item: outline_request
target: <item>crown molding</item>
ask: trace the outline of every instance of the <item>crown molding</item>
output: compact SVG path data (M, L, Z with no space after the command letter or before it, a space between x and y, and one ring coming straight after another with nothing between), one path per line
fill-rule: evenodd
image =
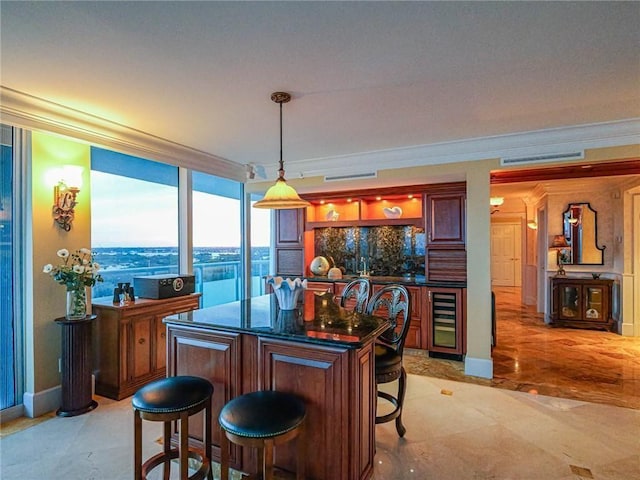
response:
M549 129L376 151L337 156L287 161L287 173L290 178L332 175L351 175L371 171L375 171L510 157L550 154L561 152L640 144L640 117L618 121ZM28 129L59 134L124 153L152 159L243 182L247 180L246 167L221 157L183 145L71 108L0 85L0 120L4 123ZM261 168L259 181L277 177L277 165Z
M502 158L552 154L571 151L640 144L640 117L610 122L556 128L447 142L338 156L299 160L287 160L287 171L290 178L330 175L348 175L372 171ZM275 166L265 168L268 178L276 177L277 171Z
M245 167L221 157L183 145L74 109L0 85L0 119L3 123L27 129L52 133L70 137L78 140L124 153L154 160L207 173L242 182L246 180Z

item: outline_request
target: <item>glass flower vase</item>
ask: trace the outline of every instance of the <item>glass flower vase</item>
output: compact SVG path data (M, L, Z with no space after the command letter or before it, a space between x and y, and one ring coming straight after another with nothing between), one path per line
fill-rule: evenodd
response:
M86 315L87 309L87 297L86 288L83 288L75 290L67 290L66 295L66 319L71 320L83 319Z

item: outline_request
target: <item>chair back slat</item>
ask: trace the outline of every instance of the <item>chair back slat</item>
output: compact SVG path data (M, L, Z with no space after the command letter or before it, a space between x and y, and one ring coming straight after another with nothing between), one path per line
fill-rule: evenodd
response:
M406 287L399 285L387 285L376 292L374 292L368 303L366 313L370 315L376 315L389 319L391 327L380 335L380 340L384 343L393 347L401 356L410 325L411 297Z
M371 284L369 280L364 278L359 278L348 283L343 290L340 302L341 307L347 308L353 303L352 299L355 299L355 305L353 306L353 310L359 313L365 313L367 308L368 303L371 290Z

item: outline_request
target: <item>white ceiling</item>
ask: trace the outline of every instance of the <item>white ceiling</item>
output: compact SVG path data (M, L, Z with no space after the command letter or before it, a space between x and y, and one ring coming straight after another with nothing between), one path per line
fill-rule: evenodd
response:
M101 2L1 2L1 85L241 164L254 164L270 178L279 158L278 106L269 99L272 91L291 91L294 100L284 106L284 158L288 176L304 174L313 159L335 159L365 152L381 152L525 132L640 118L640 2ZM375 155L379 167L394 168L393 156Z

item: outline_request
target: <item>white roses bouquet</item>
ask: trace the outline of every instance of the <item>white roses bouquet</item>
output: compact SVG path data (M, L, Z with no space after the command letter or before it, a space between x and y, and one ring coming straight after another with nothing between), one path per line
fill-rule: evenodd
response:
M43 267L43 272L48 274L58 283L66 286L67 291L75 291L82 290L86 287L92 287L97 282L102 282L103 278L98 272L100 267L98 263L94 262L92 252L86 248L82 248L71 254L67 249L62 249L57 252L57 256L64 260L62 263L56 266L48 264Z

